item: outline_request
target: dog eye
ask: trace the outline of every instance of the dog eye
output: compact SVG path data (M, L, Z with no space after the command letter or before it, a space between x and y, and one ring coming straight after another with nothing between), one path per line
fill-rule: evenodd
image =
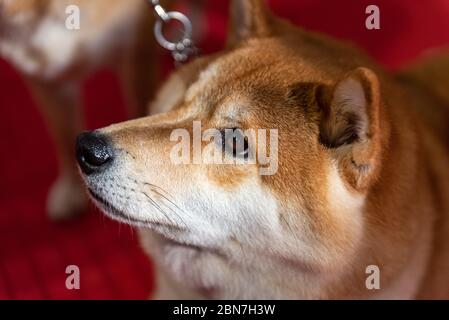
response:
M237 157L247 159L249 154L249 146L248 137L244 135L243 130L236 128L226 129L221 131L222 137L222 142L224 151L228 153L233 155L233 157Z

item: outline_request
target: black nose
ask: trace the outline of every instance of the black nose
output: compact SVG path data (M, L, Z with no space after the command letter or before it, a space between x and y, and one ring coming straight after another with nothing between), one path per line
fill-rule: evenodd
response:
M76 158L81 169L86 175L99 172L105 168L112 162L113 154L111 144L104 136L94 132L85 132L87 133L82 133L77 137L76 146Z

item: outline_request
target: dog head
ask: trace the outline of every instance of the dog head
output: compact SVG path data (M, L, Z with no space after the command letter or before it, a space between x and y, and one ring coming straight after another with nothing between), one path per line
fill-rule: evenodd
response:
M132 48L133 35L136 33L141 21L145 16L147 11L143 11L145 4L138 0L128 1L119 0L77 1L61 0L57 1L43 0L0 0L0 55L5 58L19 70L27 76L48 82L66 81L85 76L100 65L117 63L120 47Z
M25 34L29 34L36 26L40 21L41 16L45 14L48 6L48 0L39 1L37 0L0 0L0 41L6 39L12 39L17 41Z
M83 176L94 201L109 216L120 221L152 230L159 236L152 253L178 280L214 298L288 298L329 296L336 283L341 283L358 253L364 230L364 206L367 192L378 176L385 135L378 78L374 72L364 67L372 63L350 47L319 35L305 32L271 16L261 1L232 1L232 19L228 48L225 52L196 60L175 72L161 90L152 109L169 111L148 117L118 124L80 136L77 145L77 154ZM217 162L217 154L231 161ZM226 132L234 133L230 139Z
M41 1L37 0L0 0L0 55L5 58L19 70L27 75L33 76L37 74L42 74L46 64L46 59L40 48L41 45L50 39L51 41L52 36L47 29L43 33L42 23L49 14L49 10L51 5L50 1L46 0ZM35 36L40 33L39 37Z

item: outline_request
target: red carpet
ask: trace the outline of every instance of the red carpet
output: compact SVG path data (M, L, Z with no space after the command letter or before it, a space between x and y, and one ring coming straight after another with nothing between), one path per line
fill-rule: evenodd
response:
M57 174L54 150L44 124L21 79L4 61L0 61L0 252L0 299L146 299L153 288L151 264L141 251L131 229L110 221L93 209L81 218L64 224L52 224L45 218L44 207L47 190ZM293 1L269 1L277 13L306 28L322 31L341 38L350 39L363 47L377 59L389 67L395 68L411 60L427 48L449 44L449 2L445 0L430 0L423 2L404 0L379 0L374 2L381 8L381 31L369 31L365 29L365 7L373 2L362 0L328 1L307 0ZM124 119L125 111L116 79L109 71L101 71L85 83L85 99L87 106L88 128L96 128ZM227 1L207 1L205 21L206 37L199 46L205 52L215 51L222 46L226 28ZM81 289L70 291L65 288L65 267L71 264L79 265L81 273ZM166 56L164 64L169 65L171 60Z

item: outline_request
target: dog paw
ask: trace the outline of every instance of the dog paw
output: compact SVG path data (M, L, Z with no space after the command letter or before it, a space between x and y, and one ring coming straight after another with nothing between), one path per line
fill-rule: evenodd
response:
M53 184L48 195L47 202L47 213L50 219L57 221L69 219L81 213L86 209L88 201L81 182L75 178L70 178L62 176Z

